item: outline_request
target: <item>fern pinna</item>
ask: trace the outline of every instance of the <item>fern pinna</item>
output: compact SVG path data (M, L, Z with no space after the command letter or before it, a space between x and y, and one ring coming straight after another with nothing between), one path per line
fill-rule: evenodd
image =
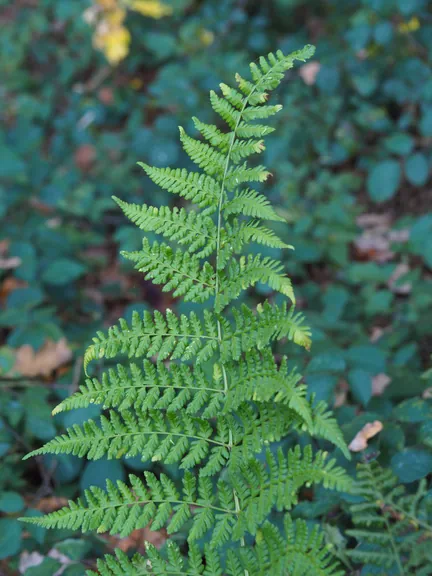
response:
M54 412L100 404L106 410L100 420L74 426L32 454L65 453L93 459L141 456L142 460L178 465L183 475L179 483L164 475L147 472L141 477L130 475L128 483L107 483L106 490L91 487L83 498L41 519L25 519L42 526L115 533L123 536L150 524L153 531L165 527L169 535L183 530L188 537L181 547L171 541L161 553L148 545L146 558L129 559L119 552L97 563L101 575L164 574L254 576L295 574L319 576L341 574L323 545L321 533L289 515L303 486L320 483L331 489L347 490L349 478L324 452L298 446L288 451L268 446L295 431L326 439L348 454L341 433L324 403L311 402L297 372L288 368L286 358L278 363L270 350L273 342L287 339L308 349L311 335L300 314L295 312L293 288L279 261L247 252L250 243L289 248L262 220L282 221L265 196L248 187L251 182L264 182L270 175L262 165L249 165L245 159L264 150L263 138L274 130L262 122L277 113L282 107L265 103L295 60L305 60L315 52L311 45L290 55L271 54L251 66L251 81L237 75L237 89L221 84L222 95L210 92L211 106L228 126L227 130L192 119L203 139L192 138L180 127L180 137L184 150L201 171L142 166L149 177L163 189L190 201L193 206L175 208L132 205L115 198L127 217L145 232L158 233L171 243L144 241L141 251L125 254L149 280L188 302L208 303L203 314L178 315L172 311L136 314L129 325L124 319L105 333L99 332L85 355L85 370L92 360L126 355L131 361L105 371L100 379L88 378L78 392L61 403ZM281 305L266 301L253 310L236 302L241 292L260 282L286 297ZM285 512L284 527L277 527L268 519L272 511Z
M385 574L403 576L414 574L418 576L432 576L432 498L425 478L420 482L416 491L408 492L391 470L381 468L376 461L359 465L357 480L351 492L361 500L352 505L350 510L355 528L347 531L348 535L357 539L359 545L354 549L347 552L356 563L363 564L362 574Z

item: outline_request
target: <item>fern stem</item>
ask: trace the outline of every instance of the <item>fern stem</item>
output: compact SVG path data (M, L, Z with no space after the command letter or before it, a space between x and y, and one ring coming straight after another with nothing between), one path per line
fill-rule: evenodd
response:
M217 226L216 257L216 271L215 294L215 301L214 308L216 308L216 301L220 290L219 273L220 248L221 238L223 205L225 190L225 186L233 148L236 140L237 131L244 112L249 102L250 97L252 96L261 84L274 71L272 66L269 71L265 74L246 97L242 108L239 114L231 136L229 149L227 154L221 186L218 205ZM223 378L225 395L227 395L229 388L227 375L225 367L221 362L221 369ZM235 504L235 508L237 515L241 511L239 499L235 489L233 489L233 495ZM218 317L217 324L219 347L222 343L222 326ZM229 449L232 450L233 444L233 439L232 430L229 428ZM245 547L245 541L242 537L240 546ZM246 568L244 571L245 576L249 576L249 572Z

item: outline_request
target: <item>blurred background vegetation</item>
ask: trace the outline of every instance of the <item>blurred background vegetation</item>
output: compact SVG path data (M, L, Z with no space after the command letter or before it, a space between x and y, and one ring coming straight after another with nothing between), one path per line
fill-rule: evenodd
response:
M97 557L116 545L129 552L142 548L144 537L162 545L167 535L143 530L124 540L23 527L15 518L55 510L91 484L99 485L150 465L137 460L84 462L71 456L21 461L22 456L71 424L96 416L100 407L51 416L52 407L81 384L83 352L96 330L138 310L177 306L137 275L119 255L119 249L138 249L142 234L125 220L110 198L112 194L136 203L168 204L173 198L156 188L136 165L137 160L158 166L188 166L178 141L178 124L192 131L191 115L212 121L208 92L263 53L280 48L287 53L309 42L318 45L314 60L291 74L277 98L285 107L277 118L278 130L269 141L263 160L274 176L264 190L289 222L277 230L296 250L272 255L283 259L296 287L299 304L312 327L314 344L310 354L289 348L312 392L333 405L348 442L368 422L383 421L384 430L368 447L410 487L432 473L432 383L422 376L428 366L432 331L432 151L432 12L429 0L81 0L0 0L0 118L0 331L0 575L81 576ZM298 509L306 519L328 525L329 542L343 558L344 530L350 525L343 504L330 494L309 492ZM259 296L273 297L258 287Z

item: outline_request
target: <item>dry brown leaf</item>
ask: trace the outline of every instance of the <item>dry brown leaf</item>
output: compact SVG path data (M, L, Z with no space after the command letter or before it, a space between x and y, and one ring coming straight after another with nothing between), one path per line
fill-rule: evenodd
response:
M22 288L27 286L26 282L19 280L12 276L5 278L5 279L1 285L0 290L0 301L4 302L4 301L11 292L19 288Z
M65 338L55 342L47 340L41 349L36 351L29 345L24 345L16 350L16 354L15 363L11 373L18 373L23 376L31 377L40 376L48 376L55 370L72 359L72 353Z
M98 92L98 97L101 102L107 106L111 105L114 101L114 94L112 88L108 87L102 87Z
M372 396L379 396L383 394L385 390L391 382L391 378L387 375L381 372L372 378Z
M333 404L335 408L341 407L341 406L345 405L346 402L349 389L349 384L343 379L339 381L335 395L334 404Z
M74 156L75 162L78 168L84 172L89 171L91 168L96 158L96 149L91 145L87 144L83 144L76 150Z
M316 61L312 61L302 66L299 70L299 74L303 80L307 85L312 85L316 82L316 77L320 69L320 64Z
M163 530L159 531L151 531L149 527L143 527L145 528L134 530L128 537L120 538L113 536L105 536L105 538L113 548L118 548L126 553L132 550L144 551L145 542L148 542L159 548L166 542L167 538L166 531Z
M36 505L31 506L44 513L48 513L59 510L63 507L67 506L68 502L68 499L63 497L49 496L51 497L46 497L39 500Z
M378 434L383 428L383 423L377 420L371 423L368 423L359 431L351 442L348 447L351 451L355 452L359 452L366 449L368 445L368 440L372 438Z

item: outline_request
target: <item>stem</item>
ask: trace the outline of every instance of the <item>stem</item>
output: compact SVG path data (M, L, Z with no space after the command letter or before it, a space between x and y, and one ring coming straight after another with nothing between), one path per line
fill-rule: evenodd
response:
M222 214L225 190L226 180L230 163L232 150L235 142L238 128L242 118L243 113L249 102L250 98L258 88L263 81L273 72L273 66L260 80L245 99L244 103L239 115L231 136L230 144L226 159L222 181L218 205L217 224L216 259L215 306L216 306L217 297L220 291L219 265L220 259L221 229L222 231ZM221 368L224 386L224 392L226 396L229 390L228 379L225 367L221 362ZM237 516L240 512L240 505L238 496L236 490L233 488L233 494L235 505L235 509ZM218 318L217 322L218 340L220 346L222 343L222 327ZM232 430L229 428L229 450L232 450L233 444L233 439ZM242 537L240 546L245 547L245 541ZM249 576L249 572L246 568L244 571L245 576Z

